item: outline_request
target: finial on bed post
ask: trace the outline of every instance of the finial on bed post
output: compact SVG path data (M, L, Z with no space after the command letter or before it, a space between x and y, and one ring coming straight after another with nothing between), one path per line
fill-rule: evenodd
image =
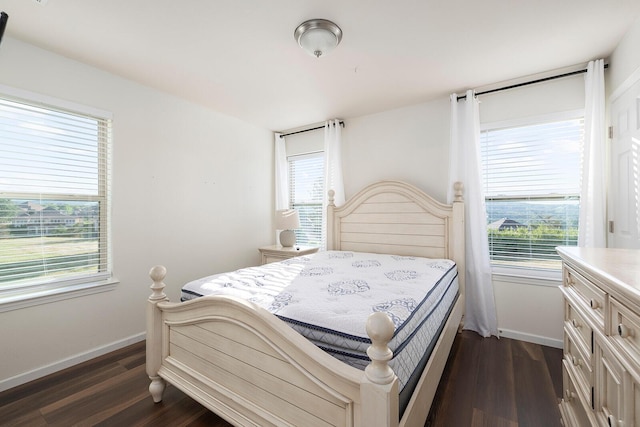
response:
M163 291L166 285L162 282L166 276L166 268L160 265L156 265L150 270L149 275L153 282L150 288L152 290L152 294L149 298L150 301L157 301L164 300L167 298Z
M381 312L377 312L370 315L366 323L366 331L371 339L372 344L367 350L367 354L370 358L371 362L365 369L365 374L370 381L376 384L389 384L394 380L395 376L393 370L389 367L388 362L393 357L393 352L389 349L388 344L393 335L395 327L389 316Z
M454 185L454 202L462 202L463 200L463 192L464 186L462 182L455 182Z
M162 266L155 266L150 270L149 275L154 283L150 286L152 293L148 300L147 307L147 325L146 348L146 371L151 381L149 387L149 391L155 403L160 402L166 385L164 380L158 375L158 371L161 365L162 359L162 313L156 304L168 300L164 292L165 285L163 281L166 275L166 268Z
M327 250L339 250L341 249L338 243L340 239L336 239L336 231L334 228L336 225L334 216L336 207L335 204L335 192L333 189L329 189L327 195L328 193L328 201L326 211L326 246Z
M454 260L457 265L459 289L460 295L465 296L465 276L466 266L465 231L465 207L463 195L464 186L462 182L454 182L454 199L452 204L453 212L453 219L451 222L451 230L449 242L449 258Z
M373 344L366 350L371 362L366 368L361 385L362 426L398 427L399 416L398 387L398 380L395 374L388 364L393 355L392 351L388 348L388 344L394 333L394 324L386 313L376 312L368 317L365 329Z

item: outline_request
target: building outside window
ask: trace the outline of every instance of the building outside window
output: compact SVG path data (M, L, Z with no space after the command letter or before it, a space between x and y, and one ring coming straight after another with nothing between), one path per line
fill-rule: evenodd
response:
M544 270L559 270L562 264L555 250L556 246L577 246L580 201L581 154L583 142L583 118L581 112L572 112L521 121L482 126L481 135L482 176L485 195L488 235L491 262L494 268Z
M20 93L21 97L10 95L0 95L0 302L16 300L34 293L39 295L55 293L104 284L111 279L110 241L109 232L111 119L108 113L30 94Z

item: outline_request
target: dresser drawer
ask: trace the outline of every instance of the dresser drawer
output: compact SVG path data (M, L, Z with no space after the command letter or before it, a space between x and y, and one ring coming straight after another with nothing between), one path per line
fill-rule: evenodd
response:
M613 297L611 297L609 302L610 306L609 312L611 329L611 335L614 341L618 344L620 348L628 354L632 360L640 360L640 316L632 311L622 303Z
M587 308L587 312L593 316L599 326L604 330L604 312L606 297L606 293L598 288L579 273L569 267L565 266L564 273L564 282L567 287L573 290L584 303Z
M591 364L591 356L585 354L583 349L576 345L573 339L573 334L569 333L565 328L564 341L564 359L567 369L570 369L574 373L575 385L579 390L585 400L591 401L591 391L593 384L593 372Z
M588 355L589 362L591 358L593 342L593 332L591 326L585 319L578 309L577 310L569 299L565 297L564 301L565 307L564 314L565 312L565 328L571 330L578 340L580 345Z
M595 388L594 397L594 410L595 416L598 420L600 425L616 427L634 426L635 424L624 422L629 419L625 416L625 405L629 410L628 401L628 396L625 396L625 386L627 375L624 367L614 353L609 350L607 340L596 339L594 351L595 367L598 376L599 386Z
M595 420L593 418L593 413L590 408L585 408L582 401L578 396L576 387L569 373L566 364L566 360L563 363L563 382L564 388L563 395L563 399L560 405L560 409L564 426L565 427L584 427L594 425L596 425Z
M263 255L262 260L262 264L272 263L275 262L279 262L290 258L292 257L286 256L280 256L269 254L270 255L264 254Z

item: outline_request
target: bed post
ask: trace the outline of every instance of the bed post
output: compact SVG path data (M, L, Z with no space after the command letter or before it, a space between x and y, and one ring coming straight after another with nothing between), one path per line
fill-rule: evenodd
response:
M397 427L399 422L398 389L398 381L395 374L388 364L393 355L392 351L388 348L388 343L394 334L394 324L386 314L381 312L377 312L370 315L366 324L366 330L373 344L366 350L371 362L366 368L361 385L362 411L362 426Z
M327 227L326 231L327 235L327 242L326 242L328 250L340 250L341 248L336 246L340 240L337 235L336 230L333 228L336 226L335 221L335 216L334 212L336 207L334 198L335 194L335 190L329 190L328 193L327 216Z
M456 262L458 269L458 276L459 288L461 296L465 297L466 292L465 287L466 266L465 227L465 213L463 193L464 187L463 182L454 182L454 198L452 203L453 211L453 228L454 226L452 246L453 254L452 259ZM464 324L464 312L459 327L460 332Z
M166 275L166 268L162 266L155 266L150 270L149 275L153 281L150 287L152 293L148 300L146 313L147 321L146 352L146 371L151 381L149 391L152 396L155 403L160 402L166 385L164 380L158 376L158 371L161 365L162 357L162 312L157 306L158 302L169 301L164 292L165 285L163 281Z
M464 294L465 274L466 269L465 258L465 217L463 191L464 187L462 182L454 182L454 198L452 203L453 211L454 230L453 249L453 258L458 266L459 282L462 294Z

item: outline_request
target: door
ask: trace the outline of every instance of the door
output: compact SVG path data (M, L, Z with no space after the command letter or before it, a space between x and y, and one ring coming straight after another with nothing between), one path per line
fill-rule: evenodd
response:
M640 248L640 92L640 78L625 91L612 100L610 117L612 129L612 133L610 153L610 170L608 218L609 222L608 246L620 248Z

